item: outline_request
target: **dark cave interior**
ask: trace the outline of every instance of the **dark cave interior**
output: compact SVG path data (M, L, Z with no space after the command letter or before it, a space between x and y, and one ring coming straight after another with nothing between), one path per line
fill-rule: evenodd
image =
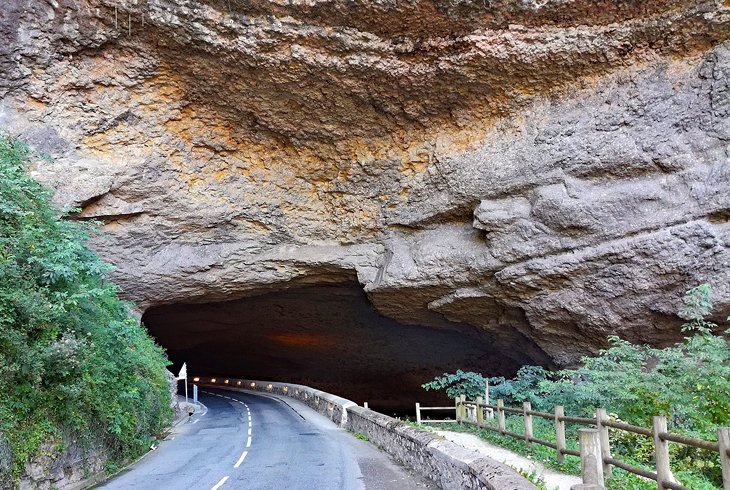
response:
M165 305L151 308L144 313L143 321L158 343L166 348L175 370L185 361L191 375L236 377L303 384L348 398L360 404L367 400L373 409L389 413L405 413L412 410L416 401L427 404L449 403L444 394L424 391L420 385L440 374L457 370L474 371L489 375L512 375L520 366L514 358L501 355L488 334L470 325L454 323L452 328L438 328L403 324L379 314L371 304L361 286L355 280L344 283L291 288L225 302Z

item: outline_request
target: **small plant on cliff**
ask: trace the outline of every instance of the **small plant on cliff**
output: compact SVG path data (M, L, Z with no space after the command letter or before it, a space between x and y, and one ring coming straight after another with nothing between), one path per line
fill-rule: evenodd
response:
M100 445L107 456L121 460L137 455L148 447L151 436L162 429L170 417L169 392L165 376L166 356L129 313L129 306L118 299L116 287L105 277L109 269L85 244L93 230L91 225L64 219L49 203L49 192L26 174L24 167L31 154L23 145L0 137L0 333L0 445L10 449L4 463L0 461L0 482L19 478L29 458L37 454L43 443L54 442L59 446L68 441Z

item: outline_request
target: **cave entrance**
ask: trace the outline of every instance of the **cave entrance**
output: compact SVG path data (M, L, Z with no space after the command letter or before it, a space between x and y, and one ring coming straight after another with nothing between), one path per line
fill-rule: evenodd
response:
M459 324L457 329L450 329L405 325L379 314L369 301L361 286L355 280L344 283L298 287L225 302L190 304L182 303L153 307L145 312L143 320L150 332L166 350L177 369L186 360L190 374L281 381L308 385L359 402L368 401L371 407L388 412L402 412L412 410L415 402L446 403L444 395L425 391L419 386L436 375L461 369L493 374L512 374L518 367L513 360L501 356L476 328Z

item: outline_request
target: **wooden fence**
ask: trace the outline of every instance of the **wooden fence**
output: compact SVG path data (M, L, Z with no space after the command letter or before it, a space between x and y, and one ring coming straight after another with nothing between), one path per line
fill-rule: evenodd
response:
M603 487L605 478L609 478L614 466L639 476L656 481L658 490L693 490L674 481L670 469L669 442L682 444L700 449L719 453L722 470L724 490L730 490L730 427L718 428L718 442L706 441L668 432L666 416L654 416L652 428L640 427L609 419L605 409L598 409L594 418L566 416L562 406L556 406L553 413L534 411L528 401L520 408L506 407L500 398L495 405L484 403L480 396L474 401L467 401L463 395L456 399L454 407L421 407L417 405L417 416L419 423L436 421L421 421L420 411L427 409L454 409L456 422L470 424L512 437L525 440L529 444L534 443L549 447L556 451L556 460L561 463L566 455L580 457L584 484L591 484ZM655 450L656 471L650 471L627 464L612 457L608 428L616 429L641 435L653 439ZM533 434L533 417L538 417L555 422L555 442L535 438ZM596 429L580 429L580 451L569 450L566 445L566 423L592 426ZM523 416L524 430L522 434L506 430L506 413ZM485 413L496 413L497 427L485 424ZM591 464L587 461L593 458L602 464Z
M421 406L418 402L415 404L416 414L416 422L420 424L437 423L447 423L456 422L456 419L444 419L440 420L436 419L424 419L422 411L454 411L458 414L460 400L457 398L454 406L430 407ZM467 405L464 410L464 414L460 420L476 420L476 407L472 407ZM487 404L482 404L481 399L478 399L479 403L487 418L489 419L493 418L493 411Z
M455 419L423 419L422 412L427 410L444 411L452 411L450 410L458 411L458 398L455 406L433 407L422 407L418 401L415 405L416 409L416 421L418 424L435 423L446 423L455 422Z

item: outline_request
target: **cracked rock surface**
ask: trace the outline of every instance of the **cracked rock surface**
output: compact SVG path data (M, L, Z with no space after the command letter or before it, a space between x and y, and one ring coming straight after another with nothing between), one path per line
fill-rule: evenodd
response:
M73 218L102 220L107 235L93 244L117 269L113 276L142 310L167 305L231 301L293 288L359 283L377 312L399 323L432 328L490 344L493 359L505 359L505 374L521 364L567 365L605 345L607 334L660 345L681 339L676 312L683 291L705 281L714 285L717 320L730 315L730 3L722 0L410 0L250 0L6 0L0 10L0 127L28 142L39 153L33 175L54 187L60 205L76 208ZM499 372L499 365L474 362L470 366Z

